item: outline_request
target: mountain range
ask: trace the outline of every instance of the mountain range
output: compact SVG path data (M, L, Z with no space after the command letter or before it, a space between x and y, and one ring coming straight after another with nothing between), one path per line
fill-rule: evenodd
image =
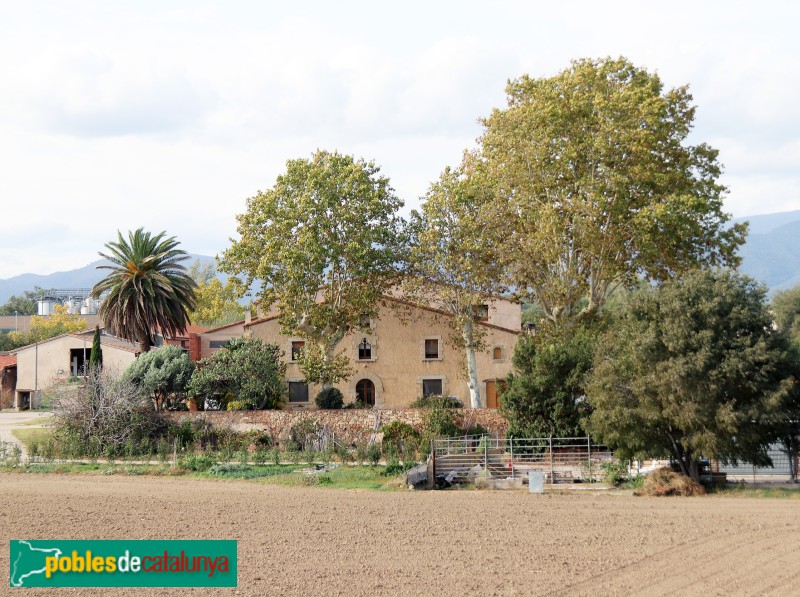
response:
M800 214L800 210L751 216L734 220L740 222L748 221L750 225L745 245L740 250L742 260L741 271L766 284L771 294L800 284ZM77 269L44 275L28 273L0 280L0 305L4 304L11 295L20 295L37 287L48 289L90 288L104 276L104 271L96 267L105 261L99 260ZM215 257L205 255L191 254L189 262L199 261L202 266L215 264ZM223 283L227 276L217 273Z

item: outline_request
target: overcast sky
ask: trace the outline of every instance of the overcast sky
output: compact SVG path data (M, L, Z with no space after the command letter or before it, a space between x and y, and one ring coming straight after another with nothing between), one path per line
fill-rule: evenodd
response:
M462 150L473 147L481 129L476 119L505 104L505 82L526 72L534 77L553 75L575 58L623 55L660 75L668 87L689 84L698 108L693 139L718 147L729 192L725 207L735 216L800 209L800 35L800 5L789 2L468 2L78 2L0 2L0 279L26 272L44 273L86 266L116 233L141 226L175 235L189 252L216 255L228 245L247 197L271 186L289 158L307 157L319 147L374 160L411 208L446 165L458 163Z

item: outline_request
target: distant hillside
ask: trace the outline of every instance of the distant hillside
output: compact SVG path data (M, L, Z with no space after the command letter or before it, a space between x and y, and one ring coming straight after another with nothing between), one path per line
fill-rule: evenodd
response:
M766 284L771 292L787 289L800 284L800 210L751 216L734 220L738 222L750 221L750 229L745 246L740 250L743 260L741 271ZM0 281L0 305L4 304L11 295L18 295L37 286L47 289L52 288L62 289L91 287L104 276L104 271L95 268L104 261L96 261L82 268L48 275L24 274ZM203 255L191 255L190 263L199 260L202 265L208 264L215 265L215 258ZM223 274L217 274L223 282L228 278Z
M787 212L759 215L738 219L737 222L750 221L750 230L746 242L740 252L743 259L741 271L766 284L771 293L787 289L800 284L800 210Z
M108 262L104 260L98 260L78 269L61 272L56 272L48 275L30 274L23 274L0 281L0 305L5 304L11 295L22 295L26 290L32 290L37 286L44 289L56 289L89 288L103 278L107 271L97 269L97 266ZM192 254L186 263L191 264L198 260L201 265L210 264L216 266L215 258L210 256ZM224 282L228 277L218 272L218 277Z

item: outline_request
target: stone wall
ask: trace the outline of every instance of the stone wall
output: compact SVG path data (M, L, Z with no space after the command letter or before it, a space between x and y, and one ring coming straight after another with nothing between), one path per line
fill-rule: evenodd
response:
M240 431L263 430L270 435L274 443L281 443L290 437L290 430L296 424L304 420L310 420L330 430L338 443L354 444L367 438L383 425L396 421L406 423L419 430L423 424L423 409L344 409L340 410L292 411L280 410L240 411L204 411L194 412L180 411L165 413L166 417L178 423L188 420L203 420L214 425L228 426ZM504 434L507 428L507 423L496 409L454 409L461 420L462 427L467 428L477 425L481 425L492 433Z

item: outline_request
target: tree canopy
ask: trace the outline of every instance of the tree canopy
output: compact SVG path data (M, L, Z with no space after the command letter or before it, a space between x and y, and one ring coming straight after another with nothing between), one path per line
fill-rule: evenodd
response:
M601 311L609 289L617 284L633 285L639 276L661 281L699 265L737 265L736 249L743 242L747 225L728 225L729 215L722 211L725 188L717 181L721 170L716 151L705 143L693 145L686 142L696 113L686 86L665 91L659 77L623 59L578 60L554 77L535 79L526 75L508 83L508 108L495 110L485 121L479 156L498 196L490 205L485 228L497 238L498 258L503 260L520 294L538 302L547 318L557 323L575 315L585 317ZM587 303L576 313L580 301L586 297Z
M6 303L0 307L0 315L33 315L37 314L37 296L41 288L37 287L32 291L24 291L22 295L14 295L10 296Z
M128 367L124 374L124 379L139 388L141 392L152 400L156 411L167 408L183 398L188 384L195 369L195 365L180 347L168 345L142 354Z
M188 390L192 395L210 400L222 408L238 407L242 409L278 409L282 406L287 390L284 380L286 365L281 359L282 353L278 347L272 344L267 344L257 338L230 340L226 347L213 353L211 357L199 361L197 369L192 377Z
M211 265L202 266L196 261L190 268L188 272L197 285L195 292L196 304L190 315L192 321L196 324L212 327L217 327L238 321L244 318L245 309L236 299L237 291L233 282L229 279L224 285L216 275L215 268Z
M264 283L259 297L265 307L278 309L283 334L304 336L308 342L299 360L307 381L329 385L348 375L347 358L336 350L348 331L359 328L363 317L375 315L378 299L396 274L399 259L398 244L401 234L401 220L396 212L403 205L375 164L334 152L318 151L309 159L290 160L273 187L248 199L246 213L237 216L239 238L223 254L219 264L222 270L238 276L240 288L247 288L255 279Z
M144 353L151 349L155 341L155 335L174 336L184 333L190 322L189 312L195 307L195 282L188 274L182 262L188 258L186 252L177 248L179 244L175 237L165 237L165 232L154 235L141 228L129 233L126 240L118 231L118 241L105 244L110 254L100 252L100 256L110 261L111 265L101 265L97 268L110 270L107 276L92 288L92 297L104 298L99 313L106 327L118 336L133 342L139 342Z
M800 348L800 284L790 289L776 293L772 299L771 306L776 325L790 335L796 345Z
M521 336L517 343L513 357L514 373L508 377L508 387L502 394L501 411L509 423L508 435L516 437L577 437L585 435L583 421L591 412L591 407L586 397L586 377L591 368L597 334L595 330L583 325L568 331L549 328L533 336Z
M479 388L476 353L484 348L482 328L474 324L480 317L476 309L487 302L487 294L501 292L502 277L492 251L486 245L490 238L484 231L477 214L491 197L472 170L467 159L464 165L456 169L447 168L430 187L419 210L412 210L408 228L410 235L406 274L402 284L406 297L424 304L433 304L447 312L447 322L452 331L450 343L465 352L465 367L472 408L482 407Z
M786 335L771 326L772 320L765 303L765 290L748 278L727 271L701 270L633 295L617 321L599 341L587 394L593 409L589 424L591 434L626 457L648 457L671 454L685 473L697 478L697 462L701 457L731 462L742 460L759 464L769 463L764 449L779 437L793 392L792 359Z

